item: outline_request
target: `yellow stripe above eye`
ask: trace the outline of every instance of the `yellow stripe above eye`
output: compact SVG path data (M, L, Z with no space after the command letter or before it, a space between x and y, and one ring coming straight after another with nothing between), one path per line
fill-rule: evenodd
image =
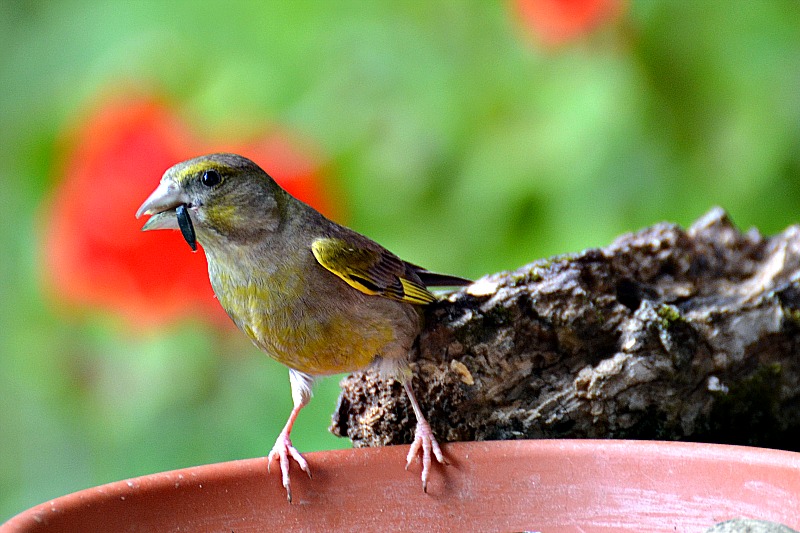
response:
M211 160L200 160L182 169L176 179L178 183L184 184L199 175L204 171L212 169L225 173L228 169L225 165L219 162Z

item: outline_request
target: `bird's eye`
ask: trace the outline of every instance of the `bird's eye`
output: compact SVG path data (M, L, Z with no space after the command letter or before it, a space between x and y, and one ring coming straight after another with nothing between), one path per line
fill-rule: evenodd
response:
M212 187L218 185L221 181L221 177L218 171L213 169L209 169L204 172L201 178L201 183L208 187Z

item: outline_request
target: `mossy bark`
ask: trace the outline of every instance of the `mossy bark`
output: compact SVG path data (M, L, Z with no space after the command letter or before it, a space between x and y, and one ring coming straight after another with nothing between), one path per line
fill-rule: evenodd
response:
M794 226L769 239L752 230L742 234L717 207L686 230L672 224L660 224L619 238L606 248L535 262L518 270L491 275L429 307L415 365L414 389L440 441L534 438L622 438L685 440L745 444L799 450L800 402L800 227ZM367 371L345 378L331 431L351 439L356 447L411 443L414 417L400 385Z

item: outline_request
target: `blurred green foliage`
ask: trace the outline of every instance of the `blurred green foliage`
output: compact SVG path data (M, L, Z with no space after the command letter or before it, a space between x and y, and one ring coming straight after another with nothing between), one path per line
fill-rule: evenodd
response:
M55 178L65 132L77 125L99 95L123 87L165 95L196 129L216 139L244 135L274 123L315 141L324 155L327 172L346 193L348 224L379 241L403 257L433 269L471 276L516 267L542 256L605 245L617 235L664 219L687 224L718 203L740 224L773 233L796 221L800 200L800 3L795 1L630 2L621 19L576 42L554 49L540 49L516 18L512 3L447 1L127 2L6 0L0 3L0 297L0 519L62 494L108 481L197 464L266 455L292 404L285 370L257 352L242 336L211 331L194 322L143 336L125 333L110 317L76 317L55 308L41 290L39 250L41 209ZM304 451L348 445L325 432L336 394L336 379L327 379L295 427L294 442Z

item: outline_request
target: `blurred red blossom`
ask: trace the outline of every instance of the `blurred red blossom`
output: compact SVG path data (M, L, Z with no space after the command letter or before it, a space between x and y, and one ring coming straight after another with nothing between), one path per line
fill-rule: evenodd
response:
M209 283L204 255L192 253L178 232L139 232L144 221L134 218L137 208L157 185L164 171L177 162L205 153L227 151L239 153L254 160L292 194L330 216L334 208L313 150L284 132L273 132L247 143L221 145L197 138L167 103L151 98L118 98L103 104L82 123L70 138L55 190L45 206L43 240L44 278L58 300L73 308L111 312L140 329L165 324L187 316L203 317L217 324L231 323L216 300Z
M515 0L516 10L523 25L545 46L555 47L576 40L589 33L605 22L609 22L621 14L625 5L624 0Z

